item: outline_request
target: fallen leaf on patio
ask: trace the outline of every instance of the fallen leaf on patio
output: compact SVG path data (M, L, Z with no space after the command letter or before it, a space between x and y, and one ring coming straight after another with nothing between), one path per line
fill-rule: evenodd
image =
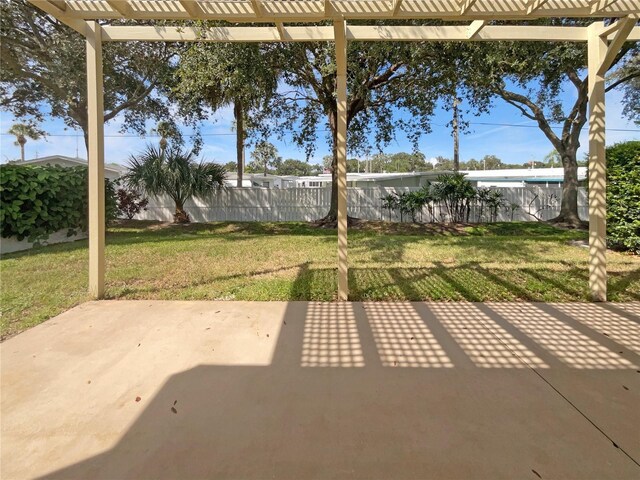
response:
M91 380L88 380L87 383L90 384L91 384Z
M612 441L613 446L618 449L620 448L616 443Z
M175 400L173 404L175 406L177 404L177 400Z
M175 414L177 414L177 409L176 411L175 407L171 407L171 411Z
M136 402L140 402L141 401L141 397L139 396L138 395L135 399Z
M623 388L628 391L629 389L627 386L623 385Z
M536 470L532 469L532 471L538 478L542 478L542 477Z

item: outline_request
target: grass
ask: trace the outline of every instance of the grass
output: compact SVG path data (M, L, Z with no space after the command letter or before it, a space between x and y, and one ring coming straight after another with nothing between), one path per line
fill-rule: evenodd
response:
M559 230L547 225L534 223L511 223L461 227L442 227L388 224L376 222L349 231L350 298L354 300L523 301L587 301L589 297L587 279L587 249L571 243L587 239L584 232ZM107 297L115 299L330 300L335 299L336 285L337 240L335 231L314 228L304 223L219 223L171 226L139 222L132 222L108 229L107 238ZM2 273L0 335L5 338L37 324L86 300L88 251L86 240L72 243L49 246L4 256L0 262ZM612 252L608 255L609 297L612 301L640 300L640 258Z

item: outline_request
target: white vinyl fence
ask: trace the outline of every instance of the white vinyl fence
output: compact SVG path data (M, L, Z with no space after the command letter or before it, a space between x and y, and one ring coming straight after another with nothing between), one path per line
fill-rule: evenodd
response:
M207 201L197 200L188 202L185 207L193 222L226 221L311 221L323 217L329 209L331 190L325 186L318 188L294 188L278 189L256 188L229 188L218 191ZM513 211L513 221L536 220L525 212L536 213L542 219L550 219L559 213L562 188L542 187L524 187L522 188L499 188L507 205L513 203L520 207ZM408 192L419 189L408 187L375 187L371 188L348 188L348 212L351 216L371 220L389 220L389 212L383 208L383 197L392 193ZM173 221L174 205L169 197L149 198L147 210L140 213L136 218L143 220ZM582 219L588 218L587 197L585 189L581 188L578 196L579 212ZM446 209L443 205L436 205L433 212L436 221L449 221ZM511 208L501 208L498 212L498 221L510 221L512 217ZM422 215L418 214L418 220L426 223L434 220L425 207ZM476 222L479 211L478 206L471 206L470 222ZM400 221L399 214L392 214L391 220ZM485 206L485 217L489 214Z

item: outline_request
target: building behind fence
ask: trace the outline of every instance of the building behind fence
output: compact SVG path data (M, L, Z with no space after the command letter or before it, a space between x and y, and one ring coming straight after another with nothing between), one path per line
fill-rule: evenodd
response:
M311 221L323 217L329 209L331 192L330 188L298 188L278 189L256 188L229 188L218 191L207 201L197 200L187 202L186 209L194 222L226 221ZM498 211L497 221L533 221L537 219L528 213L533 214L546 221L559 213L562 189L550 187L528 187L524 188L500 188L506 206ZM400 193L419 190L411 187L374 187L370 188L348 188L348 212L350 216L371 220L385 220L400 221L399 212L390 212L383 208L383 197L393 193ZM167 221L173 221L174 206L171 199L167 198L150 198L148 208L137 216L136 219ZM436 204L431 215L426 207L418 216L419 221L448 221L446 207ZM585 189L581 188L578 195L579 213L582 219L588 218L587 196ZM469 219L472 223L478 221L479 206L472 205ZM511 204L519 207L509 208ZM405 217L404 221L411 221ZM485 206L485 218L487 213Z

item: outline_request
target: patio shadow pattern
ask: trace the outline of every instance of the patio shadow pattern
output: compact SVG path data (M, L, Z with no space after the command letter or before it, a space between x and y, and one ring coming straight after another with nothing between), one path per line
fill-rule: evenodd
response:
M639 477L640 357L637 350L640 327L636 304L440 303L201 302L109 301L83 304L2 344L2 478L88 479L267 478L304 479L357 478L523 478L630 479Z

